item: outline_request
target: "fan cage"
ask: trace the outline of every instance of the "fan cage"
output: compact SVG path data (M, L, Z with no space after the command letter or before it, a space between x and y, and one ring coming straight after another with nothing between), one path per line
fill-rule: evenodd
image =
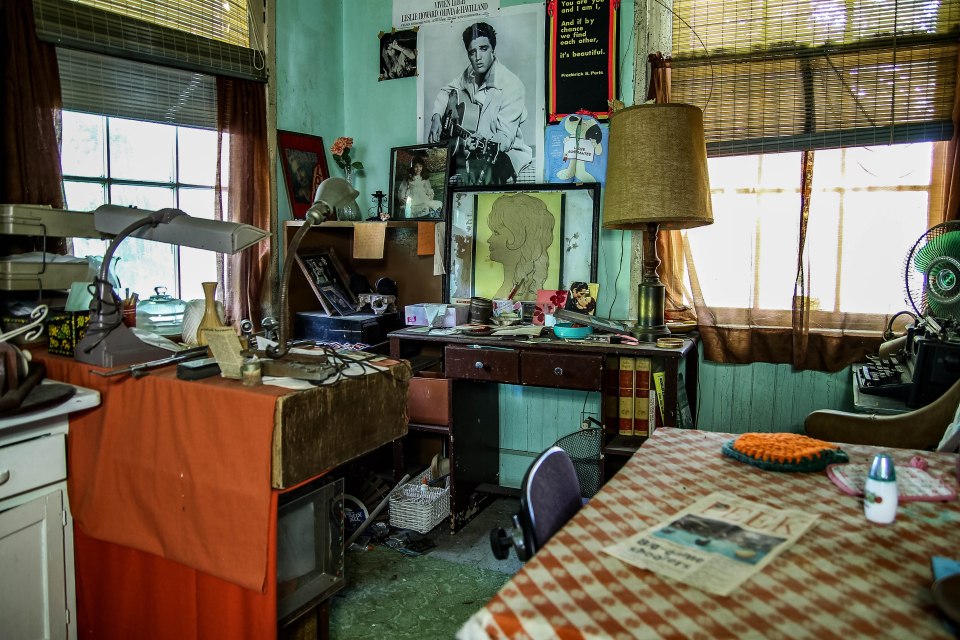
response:
M943 320L960 320L960 221L948 221L931 227L915 242L904 260L904 276L905 300L919 317L931 316Z

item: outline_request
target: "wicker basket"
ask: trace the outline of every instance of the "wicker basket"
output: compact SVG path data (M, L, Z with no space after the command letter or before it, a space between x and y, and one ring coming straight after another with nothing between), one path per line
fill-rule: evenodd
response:
M433 479L429 468L392 493L389 498L389 522L392 527L410 529L422 534L427 533L443 520L450 515L450 487L439 488L424 486L421 481L424 477L428 483Z

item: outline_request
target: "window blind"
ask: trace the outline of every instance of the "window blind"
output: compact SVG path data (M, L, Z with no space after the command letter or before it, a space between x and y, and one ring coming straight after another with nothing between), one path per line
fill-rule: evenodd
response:
M679 0L674 1L672 99L703 107L708 153L717 156L943 140L952 136L952 110L956 92L957 40L960 29L960 0Z
M251 45L260 41L259 30L250 30L246 0L33 0L38 37L62 48L71 48L209 74L216 74L262 81L266 80L262 51Z
M57 53L64 108L68 110L163 123L215 129L217 122L216 82L213 76L76 50L58 48Z

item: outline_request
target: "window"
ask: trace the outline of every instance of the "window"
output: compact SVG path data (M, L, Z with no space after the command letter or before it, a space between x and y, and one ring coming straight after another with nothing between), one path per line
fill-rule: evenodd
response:
M722 362L791 362L795 367L836 371L859 358L874 346L890 315L905 309L901 271L905 254L922 232L943 218L943 141L952 138L958 50L956 34L960 19L960 0L743 0L677 0L673 5L671 100L702 107L713 193L715 225L688 232L687 266L707 359Z
M930 225L932 207L937 203L935 156L938 142L823 150L814 151L806 250L812 327L881 331L884 317L904 309L903 264L910 247ZM802 152L709 158L715 224L689 232L686 238L696 262L696 282L706 305L715 309L720 322L752 326L790 326L793 286L796 277L800 214Z
M62 166L67 207L74 210L92 210L104 203L153 209L176 207L196 217L213 218L217 144L217 134L214 130L140 121L122 118L63 111ZM153 294L156 287L164 286L169 294L186 300L204 298L200 282L217 280L217 253L128 238L119 247L117 265L112 271L120 280L119 293L128 288L144 299ZM102 256L108 245L107 241L75 239L74 254Z

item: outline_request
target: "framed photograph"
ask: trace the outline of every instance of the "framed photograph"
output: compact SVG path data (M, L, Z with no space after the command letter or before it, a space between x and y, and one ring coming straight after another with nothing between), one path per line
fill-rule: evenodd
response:
M439 220L444 218L449 160L449 151L446 144L433 144L396 147L391 150L390 175L390 208L391 218L397 220L411 219L432 220Z
M325 312L329 315L350 315L356 312L358 305L358 301L348 286L349 277L332 248L312 249L309 254L296 254L295 259Z
M600 184L526 184L509 187L450 186L447 220L447 280L446 301L470 297L507 298L512 292L514 300L535 301L539 290L568 290L573 282L596 282L600 211Z
M304 219L307 210L311 205L318 186L324 180L330 176L326 158L326 153L322 138L315 136L285 131L278 131L278 140L279 154L292 214L295 219Z
M379 81L417 76L417 28L402 30L395 30L379 33L380 49L380 68Z

